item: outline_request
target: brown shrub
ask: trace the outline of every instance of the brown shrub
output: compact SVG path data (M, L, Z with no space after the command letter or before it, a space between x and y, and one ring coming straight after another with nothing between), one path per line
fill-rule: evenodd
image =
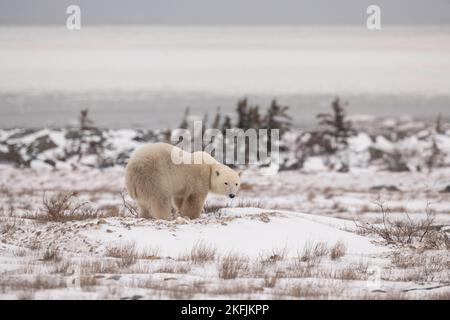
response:
M355 223L360 233L367 234L375 234L379 236L389 244L404 245L410 245L416 243L420 244L424 249L431 249L450 248L450 242L448 236L443 232L434 227L435 213L431 208L430 204L428 203L425 210L425 218L418 220L413 220L405 211L405 219L392 220L388 217L391 211L379 198L375 203L380 209L382 216L381 222L377 224L363 223L359 223L355 221Z
M88 206L86 202L79 202L76 200L77 194L74 192L65 193L61 192L49 197L44 194L42 200L43 205L42 214L35 215L35 219L45 222L51 221L56 222L62 222L76 220L83 220L101 217L101 212L97 209Z
M122 206L124 213L124 215L126 215L137 218L139 215L138 209L136 205L130 202L126 199L126 194L125 190L122 190L120 193L121 198L122 202Z

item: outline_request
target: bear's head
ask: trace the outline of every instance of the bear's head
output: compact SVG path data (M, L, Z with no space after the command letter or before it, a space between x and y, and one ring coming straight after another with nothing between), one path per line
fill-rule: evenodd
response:
M227 196L233 199L236 195L240 185L240 178L241 172L237 172L225 165L221 164L215 164L211 166L211 182L210 180L211 188L211 192L218 194Z

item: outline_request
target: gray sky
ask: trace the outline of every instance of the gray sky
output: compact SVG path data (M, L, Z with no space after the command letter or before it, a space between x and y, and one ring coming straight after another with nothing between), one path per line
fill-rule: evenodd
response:
M81 7L83 24L218 24L232 25L259 24L267 25L292 24L356 24L365 23L366 15L365 11L368 5L377 4L382 8L382 24L406 24L413 25L436 24L450 24L450 0L126 0L0 0L0 24L65 24L66 14L66 7L71 4L77 4Z

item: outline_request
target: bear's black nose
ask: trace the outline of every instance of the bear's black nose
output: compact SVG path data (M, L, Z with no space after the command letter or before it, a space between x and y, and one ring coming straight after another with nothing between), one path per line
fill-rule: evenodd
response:
M229 194L230 199L231 198L234 198L236 196L233 194Z

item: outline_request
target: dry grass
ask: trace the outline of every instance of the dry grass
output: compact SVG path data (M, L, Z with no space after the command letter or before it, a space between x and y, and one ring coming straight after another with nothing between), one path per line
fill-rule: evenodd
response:
M283 292L278 293L282 296L285 295L296 298L309 299L317 299L322 297L326 297L330 294L324 290L320 290L316 285L310 284L303 285L297 284L299 285L294 285L289 287L288 289Z
M17 257L24 257L28 254L28 250L24 248L18 247L20 248L16 248L13 252L13 255Z
M138 253L138 258L140 259L151 260L160 259L160 248L156 247L148 247Z
M449 266L448 259L449 258L441 255L426 255L423 263L421 268L421 272L427 280L432 281L436 279L442 271L447 270ZM448 282L450 280L450 276L447 272L447 279L440 279Z
M397 250L392 254L391 258L391 262L395 267L403 269L414 268L423 265L425 257L425 255L413 252L401 250Z
M203 264L209 262L214 261L216 254L217 249L213 246L207 244L202 241L198 241L200 242L195 243L190 252L185 259L185 260L189 260L196 264Z
M171 284L166 282L162 282L158 280L154 280L150 278L145 280L136 280L133 285L138 288L152 290L151 294L152 298L163 299L173 299L180 300L192 299L196 293L206 293L206 289L203 281L194 281L188 284L182 286L175 284Z
M425 298L432 300L450 300L450 291L445 291L443 292L432 293L430 294Z
M15 218L6 218L1 220L0 223L0 234L5 235L14 233L17 228L17 219Z
M450 281L450 275L447 271L450 267L450 258L448 254L443 254L442 251L432 252L431 253L414 251L406 252L396 251L391 257L391 262L394 267L406 270L402 274L393 276L391 276L392 279L400 281L414 281L418 282L435 281L447 282Z
M156 269L155 273L161 273L180 274L187 274L192 269L189 265L177 263L166 263Z
M137 251L135 242L128 242L130 243L125 243L114 245L114 244L107 247L106 249L105 256L112 257L121 259L120 266L125 267L129 266L135 263L139 257L139 255Z
M368 275L369 269L369 262L367 261L360 260L358 263L353 265L352 267L359 273L363 275Z
M119 264L115 261L109 260L87 260L80 263L79 268L80 274L84 275L103 274L114 274L120 272Z
M283 248L273 248L270 252L266 253L261 253L259 256L260 263L264 265L267 264L272 264L285 259L287 255L287 248L285 247Z
M316 242L318 243L311 242L307 242L303 248L302 252L300 253L298 257L300 261L305 262L306 262L310 265L314 265L318 263L322 257L327 255L329 251L329 249L326 243L322 242Z
M52 266L53 268L51 272L52 273L57 274L61 274L65 275L69 274L69 270L71 266L71 262L68 260L63 260L59 261Z
M247 257L242 256L235 254L230 253L220 258L218 266L218 272L219 278L224 279L232 279L236 278L243 273L249 271L249 262Z
M31 279L19 277L2 277L2 281L0 281L0 291L4 293L12 291L21 291L19 290L28 291L41 290L50 289L63 288L68 287L66 283L63 279L58 277L43 276L39 275Z
M264 287L270 288L274 288L275 287L277 283L279 278L278 273L274 274L276 275L269 276L265 276L264 279Z
M313 202L314 200L317 196L317 194L313 191L308 191L307 194L306 198L308 201L309 202Z
M254 208L264 208L263 202L258 200L244 199L238 199L238 201L231 203L233 204L229 207L245 208L247 207Z
M338 259L342 257L346 254L346 248L345 244L339 241L333 245L330 249L329 254L331 259L334 260Z
M217 204L213 204L209 202L206 202L203 208L203 212L206 213L218 214L224 207L224 206Z
M251 297L251 294L261 293L264 289L262 286L249 283L241 282L235 282L234 283L232 279L230 282L215 288L213 288L207 291L207 294L222 296L241 295L247 294L246 299L248 299Z
M99 280L98 279L98 278L92 275L81 275L78 280L80 281L78 283L82 290L90 290L94 289L91 287L98 285Z
M368 293L360 298L363 300L404 300L408 299L407 294L403 292L399 291L393 291L395 292L379 293Z
M41 261L50 262L58 262L62 260L62 256L60 251L59 250L59 249L52 247L50 247L46 249L41 259L40 259Z
M335 277L339 279L346 280L360 280L363 278L361 274L357 272L357 270L353 267L355 266L348 266L337 271Z
M99 215L104 218L109 217L117 217L121 216L120 208L118 206L114 205L104 205L100 207L99 208Z

